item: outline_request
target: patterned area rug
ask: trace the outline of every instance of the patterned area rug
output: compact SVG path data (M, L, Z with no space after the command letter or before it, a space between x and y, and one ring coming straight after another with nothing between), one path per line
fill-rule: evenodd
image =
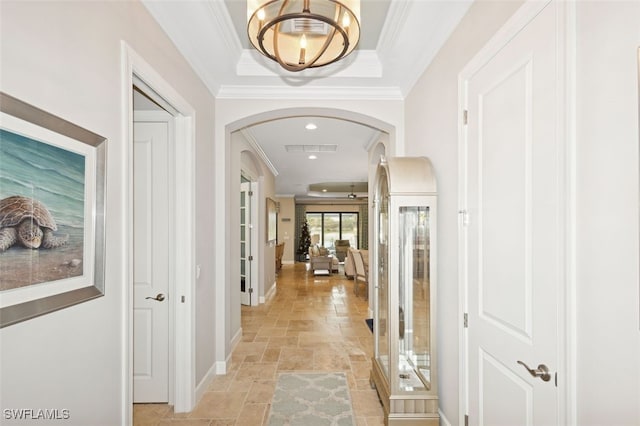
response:
M268 426L355 426L355 422L345 373L281 373L278 379L268 421Z

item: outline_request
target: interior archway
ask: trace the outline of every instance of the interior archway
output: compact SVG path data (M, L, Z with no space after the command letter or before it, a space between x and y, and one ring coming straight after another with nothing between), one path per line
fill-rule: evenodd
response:
M229 257L234 253L231 244L238 239L233 236L240 231L233 227L234 207L234 179L240 175L239 161L235 161L234 154L237 150L234 144L242 144L248 142L241 137L242 131L256 125L276 120L280 120L297 117L323 117L347 121L379 131L381 136L373 141L369 141L366 148L369 153L367 160L371 161L371 150L380 146L385 146L385 152L395 152L397 148L397 130L395 125L372 116L348 110L333 108L307 107L303 108L286 108L265 111L240 118L225 125L225 162L227 166L225 171L224 196L226 208L223 233L225 249L218 252L225 258L216 260L224 266L224 280L218 281L223 288L218 288L216 304L217 317L224 320L224 328L218 327L223 333L216 338L217 351L220 361L227 358L242 335L239 303L234 303L234 289L233 284L239 279ZM260 211L265 212L264 196L259 201ZM371 168L369 168L368 181L372 180ZM226 362L222 366L222 373L226 368Z

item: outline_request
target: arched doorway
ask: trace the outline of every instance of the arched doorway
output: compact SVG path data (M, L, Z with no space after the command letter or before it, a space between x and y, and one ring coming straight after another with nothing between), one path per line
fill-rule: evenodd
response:
M219 156L221 171L222 181L216 183L219 205L227 207L216 219L216 230L226 237L218 240L216 262L220 284L216 289L216 306L217 318L225 318L215 326L219 332L216 337L216 354L220 367L218 371L223 374L226 370L226 361L233 348L242 336L240 312L239 294L234 285L239 279L239 268L235 267L229 256L235 252L232 246L238 239L239 230L234 227L235 202L234 197L234 179L241 174L235 158L237 150L233 145L238 142L241 131L259 123L296 117L324 117L352 122L378 130L381 135L375 139L367 142L367 152L371 153L373 148L384 147L384 152L397 153L403 150L398 147L398 127L403 123L400 118L394 119L395 125L374 116L343 109L331 108L305 107L307 108L296 108L272 109L245 116L227 122L224 126L224 146L218 148L216 152ZM261 212L264 212L263 196L259 202ZM368 180L374 179L371 172ZM261 270L266 269L259 264Z

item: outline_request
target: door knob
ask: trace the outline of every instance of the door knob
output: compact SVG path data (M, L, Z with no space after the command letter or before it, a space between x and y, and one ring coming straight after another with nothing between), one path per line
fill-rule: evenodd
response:
M542 379L542 380L546 382L550 380L551 379L551 375L547 366L543 364L538 365L537 369L532 369L527 366L524 362L518 360L517 363L520 364L525 367L530 374L534 377L538 377Z
M164 300L165 299L165 295L161 293L154 297L149 297L151 296L144 298L146 299L150 299L155 300L160 302Z

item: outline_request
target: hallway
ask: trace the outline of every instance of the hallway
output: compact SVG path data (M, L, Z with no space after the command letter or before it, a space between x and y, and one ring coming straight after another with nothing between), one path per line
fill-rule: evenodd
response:
M174 414L170 406L163 404L134 405L134 426L174 425L207 426L257 426L266 424L277 376L280 372L297 371L320 371L345 372L348 379L353 407L358 426L375 426L383 424L383 412L375 390L370 389L369 380L373 342L373 337L366 324L368 301L353 294L353 281L346 279L342 272L326 277L313 277L304 263L284 265L278 276L276 293L264 304L256 307L242 306L242 339L233 352L227 375L216 378L193 411L187 414Z

